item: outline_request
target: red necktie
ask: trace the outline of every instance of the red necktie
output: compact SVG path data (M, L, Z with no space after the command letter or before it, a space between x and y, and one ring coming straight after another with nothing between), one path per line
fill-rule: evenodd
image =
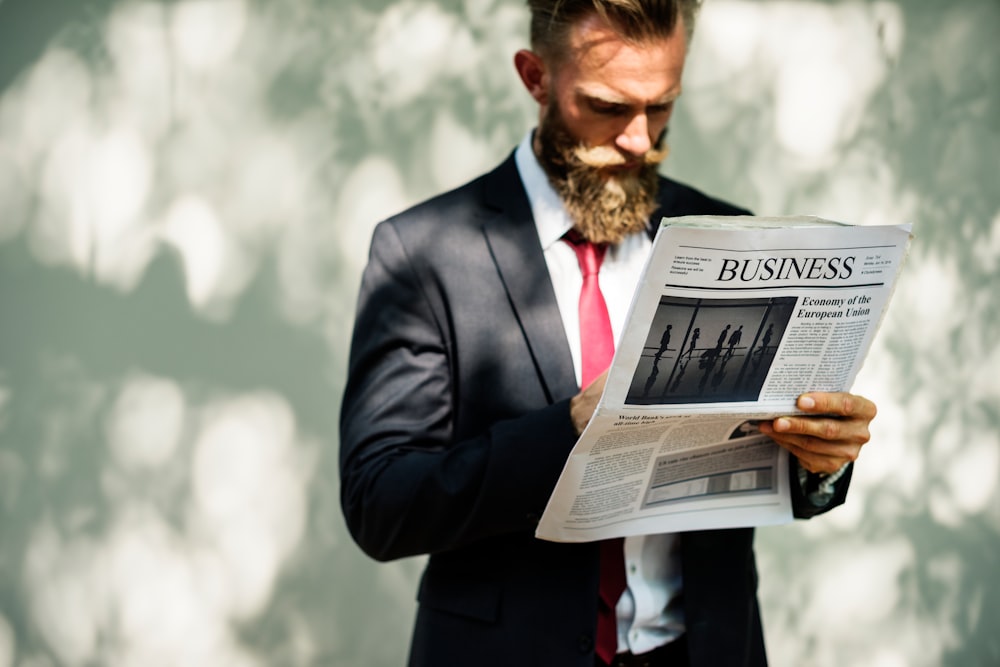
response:
M593 244L584 240L575 230L571 230L564 238L575 251L583 278L579 302L582 387L586 387L610 366L614 352L614 340L606 303L598 282L599 271L607 246ZM623 551L623 539L603 540L600 545L600 576L596 650L599 657L607 664L611 663L617 651L617 626L615 608L619 598L626 588L626 582Z

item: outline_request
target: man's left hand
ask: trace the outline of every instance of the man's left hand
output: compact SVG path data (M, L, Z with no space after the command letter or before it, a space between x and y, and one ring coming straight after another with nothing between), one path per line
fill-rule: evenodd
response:
M834 393L812 392L798 397L797 407L808 414L782 417L760 424L760 430L794 455L808 472L832 474L848 463L856 460L862 447L870 438L869 426L876 413L876 405L864 397L843 392Z

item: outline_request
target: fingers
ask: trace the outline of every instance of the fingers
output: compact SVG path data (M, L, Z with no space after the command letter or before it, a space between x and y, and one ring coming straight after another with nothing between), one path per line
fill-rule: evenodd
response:
M862 445L849 443L827 441L804 435L793 435L777 433L768 423L761 423L761 433L768 435L778 444L788 450L798 458L800 463L806 470L816 473L834 473L844 465L856 460L859 456Z
M606 371L570 400L570 415L577 437L581 434L589 422L603 393L607 379L608 371Z
M776 440L779 445L788 450L798 459L800 465L808 471L814 473L832 474L838 471L845 465L856 460L860 448L844 456L836 456L828 452L820 453Z
M798 442L804 444L809 440L814 439L830 443L841 443L860 446L866 444L870 439L869 421L861 419L839 419L822 416L801 416L797 417L781 417L775 420L769 425L774 433L788 436L790 442Z
M876 414L876 405L866 398L843 392L832 393L816 392L800 396L797 405L806 415L785 416L760 425L761 431L794 454L809 472L834 473L844 465L857 459L861 449L870 439L869 424Z
M803 411L812 414L822 414L866 420L870 422L876 415L877 409L873 402L864 397L844 392L814 392L801 395L797 402L797 407Z
M804 415L786 416L775 419L771 424L774 432L791 436L804 436L830 442L862 446L870 440L869 426L877 411L874 403L864 397L842 392L833 393L815 392L801 395L797 402L797 407L810 414Z

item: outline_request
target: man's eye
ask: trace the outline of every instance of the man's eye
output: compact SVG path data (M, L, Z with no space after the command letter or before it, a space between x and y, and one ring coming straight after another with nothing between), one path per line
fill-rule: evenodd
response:
M660 115L669 113L672 109L673 103L667 103L665 104L653 105L647 108L647 113L650 115Z
M618 104L592 101L590 104L591 109L598 114L613 116L621 115L627 112L627 106Z

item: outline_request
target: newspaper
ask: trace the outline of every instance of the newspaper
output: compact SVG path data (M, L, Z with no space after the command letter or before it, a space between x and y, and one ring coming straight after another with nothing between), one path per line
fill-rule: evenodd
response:
M603 394L593 417L571 453L538 526L537 538L572 543L644 534L776 524L792 520L787 452L757 430L758 422L798 412L795 399L806 391L849 391L887 307L910 240L910 226L852 226L814 218L688 217L663 220L630 308Z

